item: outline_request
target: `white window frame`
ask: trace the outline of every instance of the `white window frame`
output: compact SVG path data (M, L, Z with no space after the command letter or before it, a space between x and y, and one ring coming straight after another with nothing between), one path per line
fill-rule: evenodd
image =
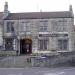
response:
M58 49L63 50L67 50L68 48L68 39L59 39L58 42ZM66 43L63 42L67 41L66 42ZM59 43L59 41L60 41L60 42Z
M64 32L68 30L67 23L67 21L63 19L59 19L61 20L53 20L52 23L52 27L53 31L62 32Z
M39 24L39 32L47 32L48 30L48 21L40 21Z
M23 32L30 32L31 31L31 27L30 22L22 22L21 25L20 31Z
M39 48L38 46L39 50L48 50L48 39L39 39L38 42ZM42 42L42 43L41 44L41 42ZM42 48L41 49L41 47L42 47Z
M14 32L14 22L7 22L6 25L7 23L6 27L7 25L6 30L7 33L12 32ZM8 28L9 26L9 30L8 32ZM12 27L13 27L13 31L12 31Z

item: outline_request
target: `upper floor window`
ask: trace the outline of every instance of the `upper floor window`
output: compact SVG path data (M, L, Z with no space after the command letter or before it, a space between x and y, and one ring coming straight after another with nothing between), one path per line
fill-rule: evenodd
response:
M39 26L39 30L40 32L44 32L48 31L48 21L40 21Z
M68 27L67 29L67 24L66 20L62 19L62 20L55 21L57 20L52 21L52 27L53 31L62 32L67 31Z
M30 32L31 27L30 26L30 22L22 22L21 26L20 31L24 32L27 31L25 32Z
M14 32L14 22L7 22L7 32Z

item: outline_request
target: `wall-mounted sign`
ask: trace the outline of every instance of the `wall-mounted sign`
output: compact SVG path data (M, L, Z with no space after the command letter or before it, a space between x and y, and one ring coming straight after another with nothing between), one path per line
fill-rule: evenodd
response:
M57 37L61 36L64 37L68 37L68 34L39 34L39 37Z
M58 37L58 34L39 34L39 37Z

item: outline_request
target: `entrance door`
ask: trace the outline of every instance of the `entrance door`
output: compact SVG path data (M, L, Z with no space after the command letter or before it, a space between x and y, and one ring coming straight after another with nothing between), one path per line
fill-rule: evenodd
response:
M20 54L31 54L32 52L32 40L30 39L21 39L20 42Z

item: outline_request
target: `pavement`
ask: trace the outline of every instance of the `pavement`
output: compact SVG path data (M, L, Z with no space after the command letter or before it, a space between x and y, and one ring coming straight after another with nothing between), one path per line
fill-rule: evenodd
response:
M10 68L15 67L13 68L17 67L15 68L21 68L22 66L22 68L26 67L30 67L31 65L31 64L27 62L27 58L30 56L9 56L7 57L1 57L0 60L0 68Z
M47 68L41 67L43 68L37 67L33 67L31 68L0 68L0 75L75 75L75 67L66 67L52 68Z

